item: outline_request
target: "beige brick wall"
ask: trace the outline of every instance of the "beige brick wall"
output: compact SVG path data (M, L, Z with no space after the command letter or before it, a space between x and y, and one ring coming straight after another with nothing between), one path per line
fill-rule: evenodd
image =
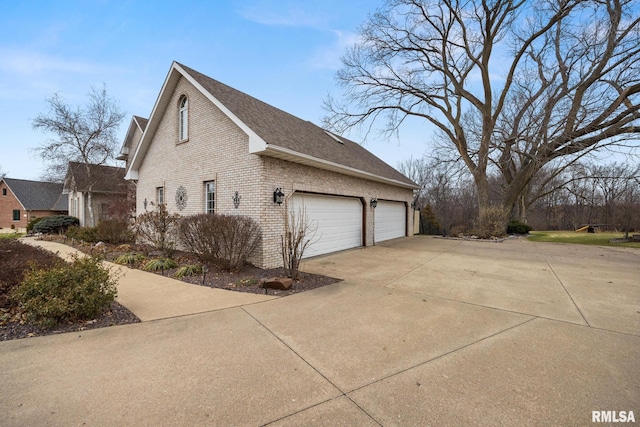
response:
M262 184L264 194L272 194L276 187L281 187L288 198L296 191L356 197L362 200L365 220L364 238L366 247L374 244L373 235L374 213L368 202L373 198L384 200L405 202L407 207L407 220L408 230L413 230L413 213L410 207L413 192L386 184L294 163L274 158L264 157L265 173L265 178ZM267 202L262 212L261 220L264 242L264 264L270 267L281 266L280 248L280 236L283 230L283 217L284 205L279 206L273 202L271 197Z
M413 192L392 186L267 157L249 154L248 136L185 79L181 78L171 99L139 170L136 198L136 210L138 214L145 212L144 199L148 202L147 211L154 208L157 187L164 187L165 201L169 212L187 215L205 212L204 182L212 180L216 181L216 213L248 215L259 222L263 233L263 244L251 261L260 266L270 268L282 265L279 252L280 238L283 227L283 207L273 203L272 195L276 187L281 187L288 196L294 191L303 191L359 197L365 201L364 206L366 222L365 238L367 246L373 243L373 216L370 211L369 200L373 197L383 200L403 201L410 205ZM178 144L178 102L183 93L189 97L189 140ZM175 199L176 191L181 185L186 189L188 198L186 206L183 210L178 209ZM241 198L239 208L234 208L232 198L237 190ZM412 230L413 215L407 214L407 226Z

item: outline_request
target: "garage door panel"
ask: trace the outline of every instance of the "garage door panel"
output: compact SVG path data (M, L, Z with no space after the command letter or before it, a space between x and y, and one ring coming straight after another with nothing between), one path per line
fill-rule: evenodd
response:
M374 230L375 241L380 242L405 236L406 230L406 208L404 202L378 201L375 211Z
M302 194L295 194L292 199L291 208L293 212L298 212L299 208L304 207L306 215L315 231L311 240L313 242L305 252L305 258L360 246L362 245L362 205L358 199L346 197Z

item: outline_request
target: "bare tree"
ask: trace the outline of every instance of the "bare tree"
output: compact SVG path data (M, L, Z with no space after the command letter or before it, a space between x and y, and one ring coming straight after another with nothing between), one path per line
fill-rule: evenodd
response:
M0 179L1 179L5 178L6 174L6 172L4 172L1 165L0 166Z
M281 252L285 275L295 280L299 279L299 269L301 261L307 248L315 242L314 238L317 230L317 225L312 222L308 217L304 206L299 207L297 211L290 209L290 196L285 199L284 208L282 213L284 221L284 232L281 236Z
M425 190L429 177L429 169L425 157L415 158L411 157L397 164L397 169L407 177L420 186L420 189L414 191L413 204L414 207L422 207L425 196Z
M57 93L45 101L49 107L49 111L38 115L32 122L33 128L55 136L49 139L36 149L36 153L47 165L45 179L55 181L63 181L69 162L73 161L83 163L86 167L89 184L88 197L89 212L91 224L95 224L92 206L92 179L90 164L103 165L113 160L119 144L116 133L125 115L121 110L116 101L107 94L105 85L99 90L92 88L89 94L89 103L83 107L74 107L66 103L62 97Z
M537 3L518 0L390 0L362 26L359 42L343 57L343 66L336 77L344 92L344 103L328 98L326 125L338 132L363 125L368 133L378 119L384 120L384 131L395 133L407 117L416 116L427 120L447 139L450 147L455 149L472 175L476 186L480 219L485 211L496 211L491 200L489 174L493 167L499 170L504 182L498 207L507 219L529 182L543 166L557 159L614 144L636 148L640 105L640 18L634 9L634 0L543 0Z

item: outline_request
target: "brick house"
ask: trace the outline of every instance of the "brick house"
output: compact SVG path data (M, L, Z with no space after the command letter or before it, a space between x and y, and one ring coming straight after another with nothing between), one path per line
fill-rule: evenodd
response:
M130 185L124 178L125 168L101 165L87 164L76 162L69 162L68 168L63 187L63 192L68 199L69 214L78 218L81 226L94 227L103 219L109 218L118 204L127 204L128 190ZM90 210L90 206L93 213L93 221Z
M316 231L313 245L309 247L306 256L313 256L376 243L413 234L413 211L411 203L416 184L356 143L326 131L312 123L298 118L174 61L145 127L130 127L131 139L125 140L122 151L128 154L126 179L136 181L136 212L140 214L160 203L165 204L169 212L185 215L210 212L250 216L258 222L262 231L262 243L251 262L265 268L281 266L280 237L283 233L285 205L294 211L303 206Z
M62 214L67 214L68 210L67 198L62 193L63 185L58 183L35 181L7 178L1 178L0 183L0 228L7 229L21 229L26 228L29 222L33 219Z

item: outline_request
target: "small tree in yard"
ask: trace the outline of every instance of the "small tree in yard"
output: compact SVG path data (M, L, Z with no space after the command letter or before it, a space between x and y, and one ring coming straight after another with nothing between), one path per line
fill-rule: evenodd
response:
M164 257L170 257L175 249L177 237L177 225L181 217L177 214L170 214L167 210L165 204L159 204L157 210L146 212L138 216L134 226L134 232L137 238L142 241L150 244L163 254Z
M305 251L313 242L312 240L315 235L316 228L309 220L303 207L294 212L289 210L288 201L284 202L284 233L281 237L281 252L285 274L296 281L299 277L299 267Z
M89 102L86 106L76 107L66 103L58 93L46 100L50 111L38 115L32 122L33 128L54 136L36 149L36 153L47 165L45 179L55 181L63 181L68 167L68 163L72 161L84 164L89 184L88 193L88 206L90 223L95 224L92 199L93 190L96 180L91 174L90 164L103 165L113 160L119 146L118 129L125 115L115 100L108 95L105 85L100 89L92 88L89 97Z

